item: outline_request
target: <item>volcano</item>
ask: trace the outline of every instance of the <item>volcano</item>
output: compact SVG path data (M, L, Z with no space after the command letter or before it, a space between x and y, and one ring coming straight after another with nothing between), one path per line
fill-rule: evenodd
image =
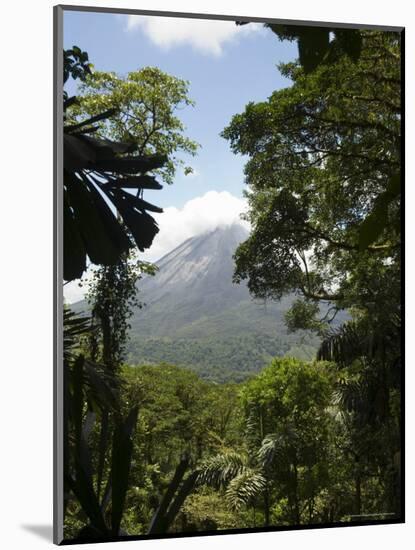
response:
M308 334L288 334L284 322L284 314L292 303L292 297L283 298L280 302L265 303L252 298L245 282L237 284L233 282L234 261L233 256L238 245L248 237L248 231L239 224L219 227L188 239L155 263L159 269L155 276L147 276L138 283L139 299L144 305L136 310L130 321L130 342L128 346L128 363L154 363L165 362L184 365L195 369L204 377L221 381L244 379L248 373L256 372L274 356L288 354L309 360L314 354L318 343L315 337Z

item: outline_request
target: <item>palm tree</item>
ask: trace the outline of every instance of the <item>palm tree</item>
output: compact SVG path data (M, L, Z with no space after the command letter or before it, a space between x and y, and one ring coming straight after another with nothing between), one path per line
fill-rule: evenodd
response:
M259 496L263 494L266 487L266 481L264 473L260 465L256 463L256 456L251 459L245 454L227 450L203 461L198 468L198 474L197 483L200 485L207 485L219 490L225 490L225 498L230 508L235 511L240 510L242 506L250 505Z
M400 337L401 325L399 314L391 314L387 320L376 324L365 318L348 322L328 336L322 343L318 352L318 359L334 361L337 367L337 381L333 399L333 403L339 411L338 418L349 437L350 442L344 450L353 457L355 482L355 514L360 516L362 512L362 483L371 463L379 463L384 471L392 471L386 492L386 497L395 513L399 513L399 497L400 475L396 463L400 463L400 433L399 418L396 426L391 409L391 395L400 393L401 363ZM382 445L381 441L386 437L387 441ZM367 438L361 435L367 431Z

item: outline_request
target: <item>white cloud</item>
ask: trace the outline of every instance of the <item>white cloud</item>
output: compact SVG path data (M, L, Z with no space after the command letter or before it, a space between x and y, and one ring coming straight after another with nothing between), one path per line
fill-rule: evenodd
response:
M251 23L247 25L238 26L232 21L211 20L184 18L129 15L127 22L127 30L142 29L145 35L155 44L161 48L167 50L174 46L189 45L202 53L217 56L221 55L225 43L234 41L239 37L254 33L263 29L263 25L258 23Z
M178 246L187 239L220 226L238 223L249 229L249 223L240 219L240 214L248 208L246 199L236 197L227 191L218 192L212 190L202 196L189 200L182 208L170 207L164 208L163 214L153 214L159 226L159 232L156 236L150 249L143 253L138 254L138 259L154 262ZM88 279L92 273L92 265L83 276L83 286L79 288L79 280L73 281L64 286L64 295L67 303L73 303L83 299L88 287Z
M156 261L189 238L222 225L229 225L236 223L249 227L247 222L240 219L240 214L246 210L247 204L246 199L236 197L227 191L209 191L205 195L190 200L184 204L183 208L169 207L164 209L163 213L155 216L160 230L154 240L150 249L139 256L143 259L150 261Z

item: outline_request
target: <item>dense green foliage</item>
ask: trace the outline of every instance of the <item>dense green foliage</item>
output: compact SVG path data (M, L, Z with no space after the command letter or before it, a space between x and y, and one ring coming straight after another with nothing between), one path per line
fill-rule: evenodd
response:
M356 62L360 57L362 46L362 34L360 30L346 29L341 29L334 27L327 27L284 25L268 23L264 25L269 28L282 40L297 41L298 45L299 62L306 73L310 73L320 65L325 64L331 65L344 55L348 56L352 61Z
M138 406L139 412L133 442L133 459L121 528L128 533L141 534L146 532L183 456L187 456L189 472L197 472L197 480L171 525L169 531L206 530L274 525L285 525L340 521L346 522L375 514L375 519L397 516L400 509L395 497L396 480L388 468L390 449L387 444L396 429L390 424L380 433L363 426L367 421L366 417L358 418L351 410L346 395L345 384L357 378L356 369L338 370L333 363L321 362L307 363L288 358L273 360L262 372L241 384L215 384L204 381L189 370L165 364L149 366L123 367L120 401L125 412ZM66 523L68 537L75 537L82 522L78 508L72 506ZM396 422L399 414L395 396L390 395L391 422ZM98 437L92 433L89 438L93 450L98 444Z
M204 379L221 383L228 382L239 382L260 371L273 357L285 355L302 359L312 359L315 355L319 341L307 334L301 337L297 335L293 337L289 335L273 336L266 334L248 334L244 336L227 337L223 338L217 337L200 339L180 338L141 338L134 335L127 344L127 361L131 364L144 364L148 363L157 364L164 361L168 363L183 366L191 369Z

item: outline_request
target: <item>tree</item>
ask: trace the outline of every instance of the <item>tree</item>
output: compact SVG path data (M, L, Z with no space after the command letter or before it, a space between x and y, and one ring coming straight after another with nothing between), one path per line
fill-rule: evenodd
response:
M223 134L229 141L234 152L250 156L245 168L249 206L248 218L253 227L252 236L237 249L235 280L248 279L249 290L257 297L279 298L285 293L296 292L301 296L309 312L317 312L316 303L330 301L335 309L359 307L372 312L382 309L397 310L400 284L400 154L400 65L399 34L362 32L362 50L357 63L344 55L329 65L320 65L307 75L297 63L280 66L283 74L294 81L290 88L273 93L267 102L248 104L243 114L235 115ZM314 315L309 315L310 322L314 322Z
M287 503L284 517L292 524L299 524L305 521L310 522L317 519L314 508L316 497L328 484L328 465L326 461L331 423L327 408L331 398L331 384L329 372L325 363L305 363L292 359L274 359L271 364L245 386L242 395L249 430L248 437L257 448L259 462L262 466L268 487L268 493L264 502L265 508L270 506L271 502L286 497ZM307 516L302 510L307 509Z
M175 156L178 151L195 154L198 145L184 135L184 125L173 112L194 103L187 97L188 83L164 73L156 68L149 67L130 73L124 80L113 73L93 72L82 73L80 95L70 106L67 113L72 122L69 128L83 128L93 120L102 119L104 123L94 128L95 142L102 144L117 143L120 152L132 149L138 151L138 159L152 163L152 167L159 168L164 179L171 183L177 167L183 162ZM118 364L124 347L128 325L126 320L130 315L132 306L139 304L136 298L136 285L140 272L150 273L151 269L149 265L138 261L136 256L132 257L132 248L128 245L134 238L139 249L148 248L158 230L157 224L144 211L163 212L160 208L155 207L144 201L142 197L144 188L157 189L163 188L152 176L122 178L102 184L107 174L91 175L90 171L82 171L81 178L90 191L90 195L98 200L97 187L111 200L116 210L111 212L100 197L102 212L106 209L108 215L103 227L108 231L111 224L121 230L125 246L115 251L116 255L101 262L94 256L90 257L91 262L104 264L94 275L94 288L90 296L95 318L99 318L104 339L104 352L112 351L113 356L118 355ZM85 218L84 225L95 251L100 238ZM79 192L82 183L76 181L76 185L66 186L67 191ZM111 163L121 163L121 171L127 159L117 159ZM106 246L105 252L111 256L111 246ZM153 164L156 159L165 159L160 164ZM130 193L130 189L137 189L136 197ZM136 165L136 160L130 159L130 164ZM88 142L82 145L88 151ZM102 117L103 112L111 116Z
M322 27L306 25L303 26L266 23L264 26L270 29L281 40L297 41L298 45L299 61L306 73L312 72L317 67L322 64L330 64L339 59L342 55L347 55L351 60L356 61L359 59L362 46L362 36L361 31L354 29L342 29L328 26ZM243 25L248 23L242 22L236 22L237 25Z
M143 275L153 276L157 271L157 267L147 262L139 261L136 254L131 253L122 257L114 266L102 266L93 271L92 279L88 284L87 299L91 307L92 318L96 328L91 341L91 354L96 357L99 351L101 360L116 371L125 359L125 348L128 337L128 332L130 328L129 319L133 314L134 308L144 305L139 301L137 284Z
M90 288L89 299L92 307L93 323L87 327L88 320L68 317L69 329L76 328L65 339L69 350L65 355L65 401L68 411L65 423L65 481L68 500L74 507L73 514L83 513L89 521L76 536L105 539L122 535L121 525L129 483L134 446L132 436L137 424L138 406L123 407L120 401L120 370L132 307L138 305L136 284L142 273L153 274L156 268L131 256L133 239L140 250L149 247L158 230L156 222L146 211L163 211L142 199L143 189L160 189L161 185L145 171L162 167L169 160L165 175L167 180L172 178L177 162L173 155L179 147L191 152L193 143L181 135L184 126L170 112L168 101L174 101L174 94L168 95L166 90L156 109L155 102L164 90L155 91L157 79L153 78L145 90L152 102L152 129L146 134L143 120L141 131L125 130L122 123L116 123L117 131L111 129L118 108L98 109L93 115L87 114L78 98L65 98L64 157L64 232L65 256L64 276L67 281L81 276L86 267L86 259L101 266L94 272L94 281ZM76 47L65 53L65 79L72 76L85 82L92 77L87 54ZM179 103L186 100L179 85L176 90ZM123 133L124 141L112 141L116 132ZM75 356L69 351L76 344L80 352ZM140 153L135 156L124 156L136 150ZM137 190L136 196L130 193L131 188ZM173 78L167 82L174 88Z
M245 505L261 510L264 525L268 526L283 521L292 524L321 520L315 507L316 500L322 491L329 486L327 455L330 442L331 419L327 409L331 401L332 382L325 364L321 363L308 364L292 359L275 359L262 372L244 385L241 390L241 398L244 411L245 433L243 445L237 450L224 448L220 453L209 457L199 465L199 482L224 491L226 501L232 510L239 511ZM273 510L279 505L281 509L277 516Z
M132 469L131 486L137 488L129 492L127 507L135 521L141 524L145 532L167 532L188 494L193 490L198 473L197 466L226 435L221 414L217 414L215 392L222 394L222 388L210 385L206 382L199 379L196 374L188 370L166 364L145 366L123 367L122 371L124 383L122 398L127 407L140 407L140 418L134 443L135 463Z
M76 96L69 98L64 92L64 155L63 178L64 257L63 275L65 280L70 281L81 277L87 267L87 258L96 265L113 265L135 245L142 251L150 246L158 230L157 224L147 211L161 212L161 209L144 201L142 197L143 189L161 189L160 184L146 172L162 167L168 159L165 155L131 155L137 148L136 144L115 142L103 137L99 138L90 135L101 131L98 123L108 119L116 113L114 109L102 111L81 121L76 121L69 113L79 103ZM71 76L85 81L91 71L87 53L74 46L72 50L64 51L64 83ZM137 197L131 194L125 189L137 189Z
M64 50L63 54L64 60L64 72L63 79L65 84L70 79L85 81L87 76L91 74L92 65L89 61L89 57L87 52L84 52L78 47L74 45L72 49ZM64 101L68 101L68 94L64 89ZM75 99L71 99L71 103L74 103Z
M341 443L343 453L350 457L353 465L352 474L355 480L355 500L354 513L359 516L367 509L367 498L363 490L370 477L379 479L379 485L377 489L378 509L399 517L401 507L400 498L400 401L401 379L401 355L400 351L401 325L399 316L393 314L381 324L374 324L371 319L366 317L346 323L323 341L318 354L320 358L336 362L336 388L334 396L335 404L339 409L342 436Z
M342 456L348 457L339 479L355 478L355 511L373 510L367 500L374 499L362 493L377 478L373 493L391 511L398 514L399 506L399 428L401 283L400 278L400 151L401 144L400 81L400 34L361 31L361 51L355 59L342 55L315 64L312 68L290 63L281 67L282 73L293 78L293 87L273 93L267 102L248 105L243 114L235 116L224 132L235 152L250 155L245 169L250 207L248 217L254 227L251 236L236 252L236 280L246 279L254 296L279 299L283 294L295 292L298 296L286 318L289 329L306 328L319 331L325 337L318 358L337 362L339 386L336 406L343 420L337 425ZM337 331L328 331L327 324L340 309L348 309L354 319ZM341 513L337 496L334 507ZM322 303L327 312L321 320Z
M195 155L198 147L197 143L184 135L185 126L176 113L181 110L195 104L188 96L188 82L167 74L155 67L146 67L137 71L131 72L124 77L108 72L95 71L86 77L80 88L81 97L70 113L74 117L82 119L88 116L93 116L112 109L114 113L98 131L97 136L118 140L136 146L139 155L165 155L168 161L157 171L167 183L172 183L178 167L184 167L185 175L193 171L176 154Z

